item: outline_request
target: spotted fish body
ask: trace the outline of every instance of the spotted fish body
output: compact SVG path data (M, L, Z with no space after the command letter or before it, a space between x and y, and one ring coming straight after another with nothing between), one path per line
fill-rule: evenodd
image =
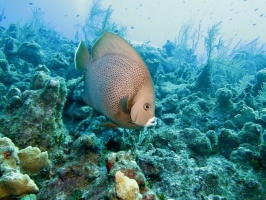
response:
M154 113L154 94L152 81L148 70L145 64L135 50L125 41L117 35L110 33L105 33L99 41L95 45L92 50L92 60L85 47L85 45L81 43L76 53L76 68L85 69L84 78L84 91L82 95L83 100L89 105L107 117L113 124L115 126L126 128L140 128L144 126L151 126L156 124Z

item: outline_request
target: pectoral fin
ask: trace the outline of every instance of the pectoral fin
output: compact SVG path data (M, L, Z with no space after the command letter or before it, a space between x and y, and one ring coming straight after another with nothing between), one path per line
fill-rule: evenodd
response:
M129 100L128 96L126 96L122 98L119 103L119 109L128 114L129 114L130 110L129 112L129 102L128 98Z

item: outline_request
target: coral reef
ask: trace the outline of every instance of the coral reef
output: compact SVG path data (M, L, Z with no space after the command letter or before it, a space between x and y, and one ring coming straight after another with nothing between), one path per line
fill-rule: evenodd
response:
M11 88L6 96L7 102L5 106L5 118L2 118L0 124L2 125L0 129L3 134L11 138L20 148L24 148L29 145L33 146L37 146L37 145L46 150L50 148L55 147L54 144L59 143L63 143L67 137L67 131L61 119L62 111L65 102L66 94L66 86L64 80L61 78L53 78L41 71L37 71L31 80L30 88L21 93L18 88Z
M140 130L108 129L96 126L107 120L83 102L81 96L83 88L82 72L74 71L74 54L77 43L62 37L53 30L41 23L39 10L35 10L33 19L25 25L11 24L8 29L0 28L0 198L47 199L141 199L145 200L172 199L238 199L261 200L266 199L266 115L265 80L266 54L254 46L236 47L233 53L226 52L222 38L219 39L219 23L209 29L205 38L206 61L201 63L195 53L195 47L182 38L191 38L195 43L197 40L188 27L184 26L170 56L164 50L145 43L132 43L147 64L154 83L156 102L155 114L158 118L158 125L152 128ZM91 9L96 9L95 18L88 16L93 22L105 22L103 26L98 25L94 27L106 27L106 30L118 30L124 35L122 27L111 25L108 17L112 10L102 8L96 0ZM101 33L87 24L82 30L88 37L86 43L87 47L91 47ZM248 45L256 45L255 40Z
M36 66L39 64L42 64L44 60L44 54L42 50L40 45L34 42L23 42L19 48L17 53L20 58L30 63L31 63Z

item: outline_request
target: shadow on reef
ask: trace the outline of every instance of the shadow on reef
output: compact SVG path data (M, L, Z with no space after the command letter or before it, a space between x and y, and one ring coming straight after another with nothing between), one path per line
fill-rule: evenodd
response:
M147 44L132 44L147 64L154 81L156 97L156 115L159 119L156 127L145 130L104 129L96 125L107 120L83 102L81 96L83 87L82 74L74 70L73 58L77 44L62 37L47 28L39 29L39 38L29 35L27 40L19 35L20 27L11 24L8 30L0 29L0 92L1 96L0 103L0 182L1 198L19 198L23 195L29 195L24 197L42 199L170 199L238 199L266 199L266 179L265 175L266 165L266 55L260 52L256 53L241 49L225 59L216 60L213 56L203 67L198 64L193 49L176 45L168 56L163 49L153 47ZM25 190L21 190L21 184L26 181L29 185ZM10 177L16 178L17 183L9 183ZM35 162L35 169L30 163Z

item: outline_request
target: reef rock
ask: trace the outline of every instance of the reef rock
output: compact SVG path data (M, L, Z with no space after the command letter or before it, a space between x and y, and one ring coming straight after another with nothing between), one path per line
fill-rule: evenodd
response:
M261 143L262 128L261 125L252 123L253 122L247 122L242 129L238 134L237 136L240 143L246 143L257 146Z
M47 150L52 147L58 148L58 146L53 144L59 143L62 144L68 135L68 133L62 121L62 110L66 99L67 91L65 81L61 78L53 78L42 71L38 71L33 77L31 81L31 90L27 90L17 96L16 90L8 93L11 99L15 97L21 103L17 105L11 104L7 104L5 108L5 118L0 119L0 131L6 136L12 139L14 143L21 148L24 148L28 146L40 146L41 149ZM11 96L15 94L12 98Z
M257 72L256 78L257 80L256 84L253 86L253 90L255 94L258 94L259 90L261 90L264 83L265 84L266 82L266 68L263 69Z
M18 50L18 54L20 58L30 63L31 63L36 66L39 64L42 64L44 60L44 54L40 45L34 42L26 42L22 43Z

